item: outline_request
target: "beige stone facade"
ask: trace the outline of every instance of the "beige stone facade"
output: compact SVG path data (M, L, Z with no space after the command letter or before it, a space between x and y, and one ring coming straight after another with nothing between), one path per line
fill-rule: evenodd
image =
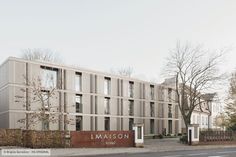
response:
M24 127L24 124L18 122L18 120L25 117L26 107L18 102L15 95L27 96L21 89L26 89L25 83L26 79L31 80L36 77L44 77L48 74L54 78L57 85L56 96L52 99L50 103L59 108L60 112L65 113L60 123L49 123L49 130L93 130L130 130L133 123L144 123L144 135L155 134L176 134L181 132L181 116L177 105L175 101L175 93L173 88L166 86L131 78L79 68L71 67L45 62L31 61L10 57L0 67L0 128L17 128ZM44 126L40 121L33 129L41 130ZM36 110L40 107L40 103L31 106L29 110ZM71 119L70 125L65 123L65 119ZM45 86L50 85L44 82Z

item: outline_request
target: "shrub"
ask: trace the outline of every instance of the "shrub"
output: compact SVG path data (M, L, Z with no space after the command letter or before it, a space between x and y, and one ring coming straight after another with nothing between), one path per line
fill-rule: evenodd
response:
M159 134L158 137L159 139L163 139L164 136L161 134Z
M187 144L188 142L187 135L184 135L179 138L180 139L180 143L182 143Z

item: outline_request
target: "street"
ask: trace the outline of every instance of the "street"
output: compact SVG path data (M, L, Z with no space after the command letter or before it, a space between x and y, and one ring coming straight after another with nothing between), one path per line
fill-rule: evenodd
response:
M190 151L188 150L184 151L180 151L162 152L155 152L141 153L123 154L119 154L113 155L111 156L113 157L127 157L125 156L134 157L236 157L236 148L219 148L221 149L216 149L198 150L194 150ZM99 156L96 157L99 157L110 156L112 155L108 155L103 155Z

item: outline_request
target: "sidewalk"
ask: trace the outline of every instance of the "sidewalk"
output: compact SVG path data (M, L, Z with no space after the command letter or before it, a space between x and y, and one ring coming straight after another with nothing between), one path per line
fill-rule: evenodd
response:
M169 139L151 139L145 140L144 148L71 148L61 149L63 148L57 149L51 149L51 156L72 156L70 157L77 156L91 156L98 155L119 154L126 154L137 153L158 152L174 151L189 150L196 150L211 149L215 148L216 149L234 147L236 148L236 145L218 145L190 146L179 143L179 139L177 138L171 138ZM16 149L16 147L0 147L0 149L7 149L9 148ZM18 148L21 149L25 149L23 148Z

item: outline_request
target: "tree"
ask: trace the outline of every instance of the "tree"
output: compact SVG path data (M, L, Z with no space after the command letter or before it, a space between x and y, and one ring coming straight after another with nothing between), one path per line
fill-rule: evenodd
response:
M57 53L52 51L53 50L47 49L36 48L32 49L29 48L27 49L22 50L22 54L21 56L23 59L30 60L49 61L47 62L61 63L62 61L62 60Z
M219 127L224 130L225 128L225 126L226 128L228 124L227 120L227 116L223 113L220 113L220 114L216 116L213 123L214 123L216 127Z
M236 131L236 73L233 73L230 79L229 91L228 95L227 102L225 109L225 111L227 118L227 129Z
M40 122L42 122L45 127L41 128L44 130L48 130L49 128L49 123L57 123L61 124L63 121L67 124L68 124L73 120L71 119L67 119L63 120L62 116L67 116L70 114L61 110L59 105L58 104L54 104L53 105L52 100L57 100L59 92L58 91L56 85L53 84L53 77L49 77L49 76L46 78L47 82L43 81L40 77L33 78L30 82L24 75L25 81L25 88L21 88L20 90L22 93L18 95L15 96L15 103L19 103L26 109L25 116L24 118L18 120L18 123L24 124L25 125L24 129L29 130L34 129L35 125ZM46 89L44 84L50 85L48 88L47 87ZM61 126L59 129L62 130ZM74 107L74 105L71 106Z
M112 73L123 76L131 77L134 71L133 68L129 67L123 67L125 68L120 68L114 71L115 70L111 70L111 74Z
M176 93L177 101L185 126L187 133L187 128L190 123L192 113L197 106L201 108L202 102L205 101L201 99L204 92L212 87L218 81L222 79L222 75L219 74L218 69L218 65L223 54L224 54L225 50L220 50L218 54L215 50L209 57L207 55L208 51L205 51L202 46L198 45L197 46L193 46L187 42L185 45L181 45L178 41L175 49L171 51L171 55L167 60L166 68L164 69L168 76L174 76L175 80Z

